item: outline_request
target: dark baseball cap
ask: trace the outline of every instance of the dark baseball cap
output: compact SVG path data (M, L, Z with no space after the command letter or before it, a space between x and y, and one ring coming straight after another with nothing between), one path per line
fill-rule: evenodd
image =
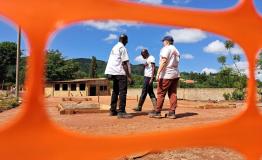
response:
M163 37L162 41L166 41L165 40L170 42L173 43L174 41L172 36L166 36L164 37Z

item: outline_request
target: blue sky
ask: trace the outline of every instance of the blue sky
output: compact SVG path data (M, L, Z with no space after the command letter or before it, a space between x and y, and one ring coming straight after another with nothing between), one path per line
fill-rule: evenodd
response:
M158 64L159 52L162 46L161 39L163 36L168 35L174 36L175 40L175 44L182 56L180 67L180 71L209 72L217 72L221 66L217 61L217 57L220 55L227 55L228 59L227 64L232 67L232 63L222 43L226 40L226 38L197 29L172 27L142 24L137 22L109 21L100 22L94 21L88 21L68 26L56 33L48 45L48 49L59 49L66 58L90 58L91 56L95 56L99 59L106 61L112 47L117 41L118 34L125 33L129 36L129 42L126 46L129 52L131 63L136 64L140 62L141 57L139 55L142 47L148 48L150 53L155 56ZM220 9L232 7L237 3L237 0L135 0L140 3L150 3L154 5L164 5L184 7L194 8L215 9ZM5 41L16 41L16 30L9 24L5 23L0 16L0 42ZM239 67L246 71L247 63L243 51L237 45L232 51L233 54L239 54L241 57L241 62L238 63ZM255 0L258 10L262 11L262 0ZM22 49L27 49L26 45L23 39L22 45Z

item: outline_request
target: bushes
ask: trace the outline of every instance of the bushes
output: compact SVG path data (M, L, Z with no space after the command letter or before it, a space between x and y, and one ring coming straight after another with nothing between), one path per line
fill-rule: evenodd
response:
M231 94L229 93L224 93L223 96L225 100L244 100L245 96L245 90L244 89L240 89L238 88L234 90Z
M231 98L231 94L229 93L224 93L223 96L225 100L230 100Z
M6 96L0 95L0 112L14 108L18 106L19 106L19 102L17 102L16 98L11 98Z
M245 91L242 89L235 89L232 94L232 99L235 100L244 100L245 96Z

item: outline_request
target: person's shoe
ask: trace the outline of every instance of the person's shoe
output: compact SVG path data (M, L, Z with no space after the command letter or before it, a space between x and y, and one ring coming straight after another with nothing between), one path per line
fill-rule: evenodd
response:
M133 110L137 112L141 112L142 111L142 107L136 106L138 107L133 108Z
M117 116L118 114L118 112L116 111L110 111L109 115L112 116Z
M132 115L125 112L118 112L117 117L120 118L126 118L124 119L132 118Z
M162 112L158 112L154 111L150 113L149 112L149 117L152 118L162 118L161 113Z
M176 118L175 112L170 112L167 114L167 118L173 119L177 119Z

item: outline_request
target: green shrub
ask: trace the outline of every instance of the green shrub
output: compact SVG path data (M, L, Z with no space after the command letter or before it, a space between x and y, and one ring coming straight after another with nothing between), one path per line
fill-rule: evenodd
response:
M223 96L225 100L230 100L231 98L231 94L229 93L224 93Z
M0 112L6 110L14 108L18 106L19 106L19 102L17 102L16 98L7 98L0 100Z
M245 91L242 89L236 89L232 92L232 96L231 96L233 100L244 100L245 96Z

